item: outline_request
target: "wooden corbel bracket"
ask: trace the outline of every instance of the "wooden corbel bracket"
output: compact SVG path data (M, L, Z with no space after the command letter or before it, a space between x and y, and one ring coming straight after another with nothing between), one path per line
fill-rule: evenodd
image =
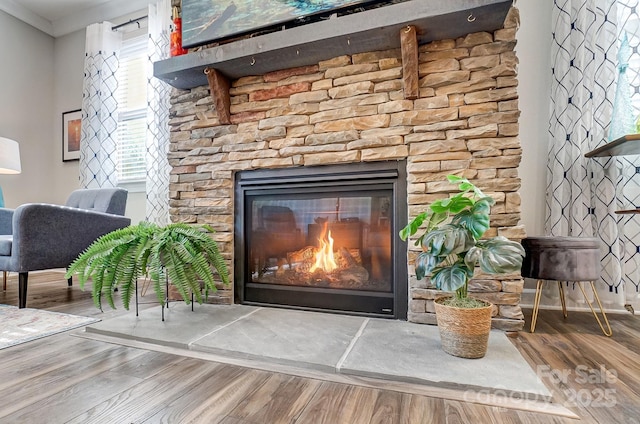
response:
M419 98L419 78L418 45L416 26L408 26L400 30L401 52L402 58L403 76L404 98L412 100Z
M219 71L213 68L207 68L203 71L206 74L210 90L210 94L213 100L217 113L220 124L228 125L231 124L230 113L230 97L229 92L230 84L227 78Z

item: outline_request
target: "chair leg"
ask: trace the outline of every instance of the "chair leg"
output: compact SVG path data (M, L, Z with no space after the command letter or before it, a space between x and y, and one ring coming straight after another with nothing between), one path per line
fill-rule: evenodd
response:
M591 286L594 296L607 327L606 331L597 313L594 309L591 302L589 300L583 287L581 283L578 284L590 309L602 331L605 336L612 336L612 330L598 295L593 281L590 281Z
M25 308L26 306L27 286L28 276L28 272L20 272L19 275L19 308Z
M569 316L568 315L566 307L566 303L564 291L561 281L558 281L558 285L560 298L563 314L563 315L565 319Z
M7 271L3 271L3 291L6 291L7 285Z
M68 287L72 287L73 282L73 278L71 277L69 277L67 281L68 281Z
M534 305L531 322L530 331L532 334L535 330L535 328L537 320L539 305L541 296L543 281L542 280L538 280L537 282L536 291L534 299Z

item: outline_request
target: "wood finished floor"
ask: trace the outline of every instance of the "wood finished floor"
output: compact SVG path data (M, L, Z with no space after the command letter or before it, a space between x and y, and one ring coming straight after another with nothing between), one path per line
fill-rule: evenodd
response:
M610 315L614 336L610 338L603 337L590 314L570 312L568 321L563 321L559 311L541 311L535 333L522 332L512 340L530 363L552 377L543 379L554 394L555 401L562 403L578 415L580 420L430 397L378 388L365 387L274 373L123 346L61 334L0 350L0 423L149 423L266 424L276 423L319 424L393 423L640 423L640 331L637 318L630 315ZM76 286L68 288L61 272L31 274L27 307L105 318L128 312L121 309L102 313L93 306L89 292L83 292ZM0 303L17 305L17 281L13 273L7 292L0 292Z

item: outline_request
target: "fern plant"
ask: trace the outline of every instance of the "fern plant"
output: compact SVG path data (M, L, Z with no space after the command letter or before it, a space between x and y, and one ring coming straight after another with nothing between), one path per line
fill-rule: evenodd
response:
M405 240L414 235L426 224L424 230L415 242L416 246L421 246L423 251L418 255L415 261L416 278L421 279L429 275L432 283L439 289L456 293L456 299L451 303L461 306L474 303L467 301L468 293L468 281L473 275L477 263L485 273L494 274L513 272L520 270L525 252L520 244L500 236L489 239L480 239L490 227L490 207L496 202L465 178L449 175L447 178L450 183L457 183L459 192L450 197L438 200L430 204L427 210L417 216L404 228L400 231L400 237Z
M181 223L170 224L163 227L147 222L141 223L111 232L99 238L80 254L69 267L66 277L77 274L82 290L90 277L93 282L92 295L95 305L102 310L103 296L111 307L115 309L113 294L116 289L120 290L123 306L128 310L132 296L135 292L137 279L144 276L150 278L159 301L163 305L166 298L165 282L167 278L177 289L185 301L189 303L192 292L199 303L203 302L200 281L204 282L205 291L217 291L213 271L215 270L223 284L229 284L228 270L216 242L207 234L215 231L208 225L192 226Z

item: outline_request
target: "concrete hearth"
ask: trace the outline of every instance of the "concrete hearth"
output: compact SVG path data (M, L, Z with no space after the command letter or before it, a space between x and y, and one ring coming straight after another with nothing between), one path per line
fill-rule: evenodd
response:
M287 366L292 370L313 370L321 372L365 377L467 391L470 400L473 394L483 393L485 397L492 393L506 394L514 399L524 398L544 402L549 401L552 395L502 331L493 331L490 336L488 353L484 358L472 360L453 357L441 350L437 327L391 320L238 305L195 305L194 312L182 302L176 302L165 313L166 321L160 320L160 307L143 310L138 318L128 314L100 322L87 327L87 336L109 336L124 340L144 342L159 346L170 346L193 352L203 352L215 354L222 358L242 358L248 360L247 366L263 363Z

